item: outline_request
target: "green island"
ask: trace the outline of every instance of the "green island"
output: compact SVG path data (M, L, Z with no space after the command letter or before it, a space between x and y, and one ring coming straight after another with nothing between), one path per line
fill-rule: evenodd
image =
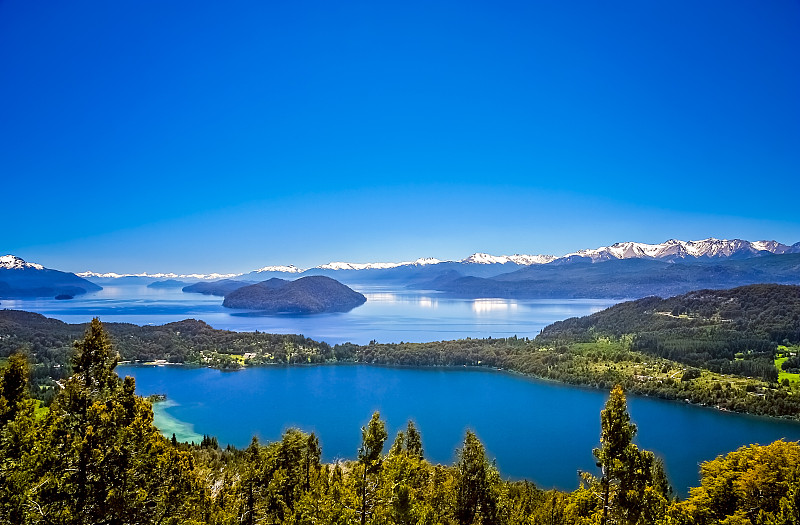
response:
M165 438L153 424L153 402L135 394L135 381L130 376L122 380L114 371L119 357L102 323L95 318L76 345L70 359L71 375L63 379L45 414L36 414L39 401L30 398L30 366L24 353L11 353L0 373L0 499L0 522L19 524L82 524L91 523L182 524L331 523L354 524L619 524L797 523L800 518L800 444L780 440L768 445L749 445L701 465L701 484L683 502L674 497L660 459L632 443L637 430L628 413L623 387L615 385L600 416L600 446L591 451L597 462L597 472L585 472L576 491L541 490L528 481L503 481L477 437L468 430L451 466L426 462L422 435L411 420L391 441L377 411L361 430L361 443L355 460L323 464L319 437L290 428L278 442L262 444L255 437L246 449L220 448L216 439L205 435L197 444ZM536 446L522 439L519 446Z

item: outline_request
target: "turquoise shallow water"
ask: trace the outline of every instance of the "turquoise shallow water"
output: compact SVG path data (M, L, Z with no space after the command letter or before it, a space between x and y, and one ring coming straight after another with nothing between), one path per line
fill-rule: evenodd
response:
M433 462L451 463L468 427L477 433L504 476L530 479L542 487L577 488L577 470L596 471L591 451L599 441L599 414L607 397L607 392L538 381L502 372L465 369L397 368L350 365L310 366L253 368L233 373L204 368L137 366L120 367L119 374L135 376L139 394L165 393L173 405L163 409L171 417L188 424L194 433L216 435L221 443L245 447L254 435L265 441L277 440L285 429L292 426L318 433L326 460L355 457L360 438L360 429L376 409L386 419L391 438L412 418L421 431L426 457ZM632 397L628 399L632 420L639 426L638 445L663 456L672 483L679 492L685 494L689 486L698 485L698 463L750 443L766 443L782 438L800 441L800 424L721 412L711 409L653 399Z

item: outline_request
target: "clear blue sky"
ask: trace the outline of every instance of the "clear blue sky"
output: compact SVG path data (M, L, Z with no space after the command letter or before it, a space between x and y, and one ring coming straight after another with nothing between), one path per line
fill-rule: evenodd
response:
M420 257L461 258L473 252L555 254L627 240L646 242L710 237L800 242L800 3L796 0L639 1L361 2L48 1L0 0L0 250L56 268L74 271L245 271L268 264L318 265L332 260L395 261Z

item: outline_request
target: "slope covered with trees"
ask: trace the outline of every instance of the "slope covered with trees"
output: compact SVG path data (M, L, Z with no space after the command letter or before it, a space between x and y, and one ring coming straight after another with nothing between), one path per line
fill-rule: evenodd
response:
M666 299L651 297L619 304L587 317L569 319L547 326L537 340L554 342L593 341L602 336L618 339L627 335L632 338L631 349L717 372L759 377L773 381L777 380L777 370L773 364L778 345L791 345L800 343L800 286L770 285L753 285L728 290L701 290Z

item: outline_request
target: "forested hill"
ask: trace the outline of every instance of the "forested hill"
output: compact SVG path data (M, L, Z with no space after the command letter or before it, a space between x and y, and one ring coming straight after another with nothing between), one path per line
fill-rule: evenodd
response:
M189 319L157 326L141 326L125 323L103 323L122 360L152 361L160 358L175 363L190 362L208 364L222 368L238 365L236 360L231 361L230 355L243 356L249 354L271 355L279 362L292 362L285 354L290 351L294 358L302 362L322 362L331 352L330 346L298 335L269 334L260 332L236 332L215 329L202 321ZM33 369L37 372L54 377L63 376L57 371L67 364L75 340L81 339L89 324L69 324L34 313L14 310L0 310L0 356L6 356L21 348L27 349L34 361L44 367Z
M590 342L604 336L618 338L628 335L632 338L632 349L657 355L688 364L726 372L736 372L735 368L762 359L770 368L778 344L797 344L800 340L800 286L765 284L739 287L728 290L701 290L665 299L653 297L622 303L586 317L568 319L547 326L537 338L537 342Z

